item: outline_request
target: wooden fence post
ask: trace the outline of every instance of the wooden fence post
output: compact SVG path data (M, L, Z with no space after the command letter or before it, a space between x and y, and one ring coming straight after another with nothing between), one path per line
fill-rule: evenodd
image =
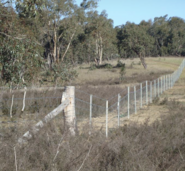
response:
M118 96L118 100L117 107L118 121L118 127L120 127L120 101L121 97L119 93Z
M140 83L140 108L142 108L142 83Z
M66 96L66 98L68 98L70 102L68 106L64 109L65 121L65 122L68 127L71 134L71 135L75 135L76 133L77 126L76 125L76 121L75 106L75 87L73 86L67 86L65 90Z
M128 99L127 97L128 102L127 104L128 106L128 112L127 110L128 118L129 120L130 116L130 87L128 85L128 97L127 95Z

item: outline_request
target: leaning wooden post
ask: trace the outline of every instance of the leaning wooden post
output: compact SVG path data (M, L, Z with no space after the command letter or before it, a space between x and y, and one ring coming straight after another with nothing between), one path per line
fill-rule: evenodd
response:
M64 109L65 121L66 124L69 128L69 132L70 130L71 135L75 135L76 133L76 121L75 106L75 87L73 86L67 86L65 90L66 96L68 98L70 102L68 106Z
M27 131L22 137L18 139L18 143L21 145L27 142L27 140L31 139L34 136L32 135L36 135L36 133L38 133L41 128L42 128L50 121L63 111L69 104L69 100L67 98L66 100L61 103L63 104L61 104L56 108L48 114L41 120L31 128L31 131Z

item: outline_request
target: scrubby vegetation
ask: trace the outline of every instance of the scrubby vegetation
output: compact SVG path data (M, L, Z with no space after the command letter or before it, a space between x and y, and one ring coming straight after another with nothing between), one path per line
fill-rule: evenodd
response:
M168 106L170 113L162 116L159 121L156 121L150 124L146 120L144 124L136 123L131 123L117 130L112 130L108 139L106 139L103 131L95 131L89 134L87 127L84 128L84 133L75 137L70 137L62 128L62 123L56 122L43 129L39 134L40 135L29 141L24 147L16 146L14 151L14 146L17 142L17 138L21 135L19 130L6 131L6 134L1 134L0 159L1 167L0 165L0 170L4 171L11 170L15 170L15 151L16 153L16 162L18 171L25 170L29 171L33 170L38 171L43 170L47 171L54 170L72 170L91 171L98 170L103 171L138 170L152 170L160 171L167 170L171 171L178 170L185 170L185 165L184 161L185 155L185 148L184 144L185 138L185 131L183 128L185 123L184 114L185 106L175 101L167 101L164 105Z

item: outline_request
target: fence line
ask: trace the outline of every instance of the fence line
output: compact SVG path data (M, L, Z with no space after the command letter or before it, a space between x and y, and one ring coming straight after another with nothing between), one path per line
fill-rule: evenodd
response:
M151 81L146 81L138 84L134 86L129 86L125 89L119 93L112 97L108 99L104 99L94 95L88 93L78 89L74 89L76 93L82 93L86 95L86 100L81 99L81 97L75 97L75 108L77 124L77 127L83 127L83 125L89 125L90 130L94 127L98 128L102 128L105 132L105 136L108 137L109 131L113 128L118 128L123 124L125 119L129 119L132 114L136 114L143 106L153 102L154 98L159 97L165 91L173 87L175 83L179 78L185 66L185 58L180 65L177 70L170 74L163 76ZM62 93L63 87L56 87L60 89L56 94L56 96L52 94L52 96L44 94L43 97L34 97L38 95L36 94L33 98L30 93L30 97L25 97L25 110L29 115L34 114L37 116L36 120L40 117L46 114L47 111L51 111L61 104ZM0 109L4 112L9 113L11 108L12 93L10 93L9 97L3 97L3 94L1 94L2 98L0 105ZM12 118L15 114L14 112L19 109L21 114L21 109L23 104L21 100L23 99L23 91L22 95L14 98L14 103L12 107ZM24 122L24 120L18 121L11 121L10 119L9 123L13 123L17 124L20 122ZM7 122L0 122L0 129L3 124ZM124 96L119 95L124 92ZM6 104L2 103L6 100ZM0 89L6 89L1 87L0 87ZM27 120L25 118L25 123ZM115 99L115 101L112 100Z
M176 71L175 71L171 74L165 75L151 81L147 81L143 82L136 86L136 85L131 87L129 86L121 92L127 91L127 94L122 97L120 97L120 93L108 99L105 103L105 107L103 108L101 104L101 110L97 105L97 108L93 108L93 104L90 104L89 107L90 111L90 115L86 114L89 116L90 128L92 124L92 123L96 124L96 122L101 120L102 125L105 129L105 134L107 138L108 136L109 130L112 128L120 127L121 123L124 123L124 119L126 116L129 120L131 114L137 114L137 111L143 107L143 106L153 102L154 98L159 97L167 90L172 88L177 80L178 80L185 66L185 59L184 59ZM118 98L117 102L108 106L110 101L116 98ZM91 101L92 103L94 97L92 94L91 97Z

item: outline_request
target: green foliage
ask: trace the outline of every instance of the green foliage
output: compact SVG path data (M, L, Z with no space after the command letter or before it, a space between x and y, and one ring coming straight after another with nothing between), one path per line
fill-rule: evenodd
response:
M141 65L141 61L140 62L139 60L138 65Z
M89 70L93 70L97 69L97 66L95 64L91 64L89 68Z
M11 84L13 86L24 84L31 82L33 79L37 74L41 67L43 60L41 56L42 52L42 48L37 42L35 38L27 34L29 31L31 34L31 30L27 27L23 25L22 24L22 20L19 19L14 12L10 13L9 13L7 9L0 6L4 12L4 13L8 13L12 15L4 17L0 15L0 21L2 22L2 26L0 29L1 34L0 35L0 66L1 78L4 82L5 83Z
M117 68L122 67L124 68L125 67L125 63L122 63L119 59L116 66Z
M54 76L53 77L53 81L55 84L56 86L58 83L65 84L63 83L68 82L75 79L77 76L78 75L76 71L72 69L72 66L70 64L66 63L61 63L59 64L55 64L53 65L51 70L50 71L50 75Z
M117 27L116 30L118 43L117 41L117 46L120 56L125 58L130 57L134 57L157 56L161 56L174 55L179 56L184 55L185 39L185 22L183 19L176 17L172 17L168 19L167 15L160 17L156 17L153 22L151 20L147 21L143 21L138 25L128 22L124 25L121 27Z
M125 66L122 66L120 70L120 81L123 82L124 81L124 77L126 73L126 69Z
M112 69L113 67L111 64L107 63L103 64L105 65L100 65L99 68L101 68Z

